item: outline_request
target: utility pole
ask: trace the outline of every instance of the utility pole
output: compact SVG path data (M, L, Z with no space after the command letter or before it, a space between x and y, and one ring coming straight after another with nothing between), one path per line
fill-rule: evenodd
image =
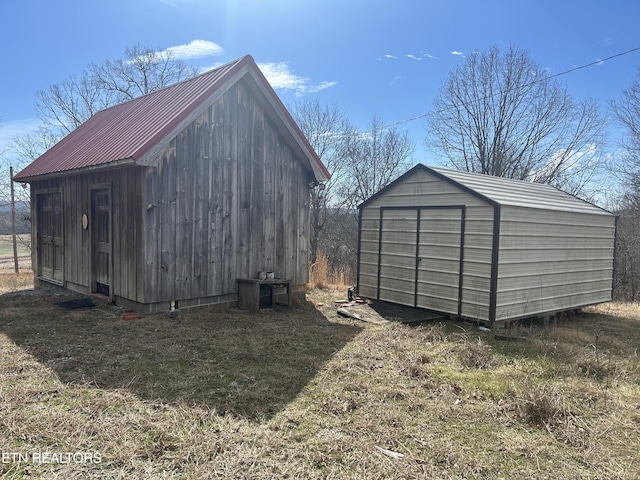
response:
M10 183L11 205L11 219L12 237L13 245L14 267L15 273L18 274L19 272L19 268L17 248L16 223L15 212L15 200L14 189L13 172L13 168L14 167L10 166Z

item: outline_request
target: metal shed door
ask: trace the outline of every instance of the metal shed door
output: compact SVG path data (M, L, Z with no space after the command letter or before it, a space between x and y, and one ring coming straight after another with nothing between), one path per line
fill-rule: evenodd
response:
M379 244L378 295L377 299L406 305L415 306L415 284L418 213L418 209L381 208L381 214Z
M439 206L437 207L382 207L380 216L378 282L377 298L381 300L443 312L460 315L462 298L462 272L464 245L464 228L465 206Z
M452 207L450 208L439 208L421 209L418 222L419 226L418 235L418 264L416 278L416 306L441 312L460 314L462 278L462 262L464 231L464 207Z

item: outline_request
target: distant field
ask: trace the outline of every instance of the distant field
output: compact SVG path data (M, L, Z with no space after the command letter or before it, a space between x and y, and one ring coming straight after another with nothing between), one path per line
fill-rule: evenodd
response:
M13 259L13 252L12 235L0 235L0 271L13 270L14 266ZM18 236L17 249L19 260L19 266L21 270L27 269L31 269L31 252L27 245L30 243L30 235L28 234Z

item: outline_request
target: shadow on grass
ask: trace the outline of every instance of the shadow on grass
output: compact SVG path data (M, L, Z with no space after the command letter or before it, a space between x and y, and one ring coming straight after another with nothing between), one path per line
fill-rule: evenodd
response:
M331 322L317 310L308 304L292 309L281 307L251 313L236 309L186 312L179 321L160 314L133 320L123 320L121 308L110 305L100 305L88 310L68 311L55 305L61 296L24 292L0 295L0 307L4 311L0 323L0 331L40 362L54 371L63 383L107 389L125 389L145 399L167 403L205 404L219 412L242 416L254 420L269 418L290 403L332 356L349 342L361 331L361 327Z
M437 322L447 320L447 315L434 312L429 310L382 301L376 300L371 303L371 308L377 312L381 316L390 321L397 321L408 324L417 324Z

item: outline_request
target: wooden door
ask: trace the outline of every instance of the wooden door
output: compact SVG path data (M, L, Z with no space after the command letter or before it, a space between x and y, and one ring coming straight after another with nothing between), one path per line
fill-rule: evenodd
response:
M92 269L92 291L110 297L112 293L110 288L111 284L111 210L110 193L109 189L97 189L91 191L92 217L92 226L91 230L92 246L92 257L91 261Z
M37 219L38 223L37 228L38 274L43 277L62 282L63 280L63 270L62 272L63 260L62 199L61 191L51 193L37 193Z

